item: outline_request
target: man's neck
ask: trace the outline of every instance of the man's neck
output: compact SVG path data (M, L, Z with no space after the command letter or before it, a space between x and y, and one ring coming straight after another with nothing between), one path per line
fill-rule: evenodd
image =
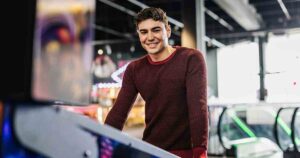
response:
M153 54L148 54L153 62L157 62L162 61L169 57L175 50L176 49L171 46L169 44L163 51Z

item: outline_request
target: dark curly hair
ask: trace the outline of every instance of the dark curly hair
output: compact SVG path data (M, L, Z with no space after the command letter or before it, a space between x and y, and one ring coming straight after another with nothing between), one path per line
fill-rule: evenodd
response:
M135 18L135 22L136 28L138 28L138 24L143 21L149 19L153 19L155 21L159 21L163 22L167 27L168 23L168 20L166 14L162 9L153 7L151 7L143 9L139 12L138 13Z

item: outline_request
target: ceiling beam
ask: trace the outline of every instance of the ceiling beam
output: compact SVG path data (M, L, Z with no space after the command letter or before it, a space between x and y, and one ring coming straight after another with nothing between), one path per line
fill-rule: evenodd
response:
M248 3L248 0L212 0L229 15L239 24L246 30L248 31L251 30L256 30L262 28L262 22L263 22L260 16L256 11L254 7Z
M210 10L206 8L205 9L205 13L218 22L223 26L227 28L228 30L233 31L234 29L232 25L231 25L223 19L216 14Z
M167 17L169 22L181 28L185 27L183 26L185 25L181 22L180 22L177 20L171 17ZM127 0L130 2L144 9L144 8L148 8L149 6L136 0Z
M92 25L92 27L96 29L97 30L98 30L114 35L119 37L123 37L129 40L133 40L134 38L133 36L129 34L125 34L121 32L114 30L110 28L105 27L100 25Z
M211 35L215 38L220 39L230 39L244 37L253 37L266 34L269 33L279 34L293 32L300 32L300 30L299 26L294 26L296 27L284 27L280 28L264 29L253 30L249 31L240 32L228 33L215 35Z
M131 41L124 39L113 39L109 40L110 39L106 40L97 40L92 42L93 45L100 45L113 44L128 43L136 42L136 40L132 41Z
M288 20L292 19L291 18L291 17L285 5L282 1L283 0L277 0L283 12Z
M121 11L132 16L135 16L137 13L120 5L113 2L109 0L98 0L101 2L114 8L119 10L120 11Z

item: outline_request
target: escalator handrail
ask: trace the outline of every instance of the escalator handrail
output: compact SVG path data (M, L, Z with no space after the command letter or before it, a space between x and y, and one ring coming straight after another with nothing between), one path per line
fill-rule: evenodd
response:
M274 136L277 144L282 151L287 151L282 147L282 143L281 145L279 139L279 134L277 130L278 128L279 122L278 124L279 117L282 111L286 109L292 109L296 107L281 107L278 111L275 118L275 122L273 128ZM292 137L289 138L292 139ZM295 151L295 148L294 149Z
M296 139L295 128L296 116L299 109L300 109L298 106L294 111L292 118L291 125L292 132L291 133L291 138L294 145L294 151L300 152L299 148L298 150L298 145L296 140L297 138Z
M219 117L217 128L217 132L220 143L224 149L228 149L225 145L222 138L221 129L221 124L223 117L225 113L228 108L226 107L225 106L222 112Z
M230 109L227 107L225 107L222 112L220 116L219 117L218 125L217 128L219 129L217 129L219 140L222 146L226 149L231 149L231 145L230 148L226 147L224 142L222 138L223 138L221 132L221 126L223 125L221 125L223 118L224 114ZM251 133L250 133L246 131L243 130L245 129L242 129L243 131L247 133L250 138L256 137L254 133L250 130ZM240 127L240 124L239 127L241 128L243 127ZM230 108L232 108L231 106ZM237 123L236 121L235 123Z
M281 107L277 112L277 113L275 117L275 121L273 129L275 139L277 144L280 148L281 149L283 150L282 146L280 145L279 138L277 130L278 122L278 118L280 113L284 108Z

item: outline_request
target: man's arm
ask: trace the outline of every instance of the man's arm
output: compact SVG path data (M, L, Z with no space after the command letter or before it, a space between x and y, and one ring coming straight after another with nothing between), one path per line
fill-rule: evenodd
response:
M208 117L207 94L207 79L206 66L204 58L201 53L197 51L197 53L190 56L188 63L188 70L186 83L187 91L187 98L189 114L190 127L192 144L193 150L194 158L199 158L205 156L206 158L206 154L208 139Z
M138 91L137 90L134 83L133 74L133 69L131 65L130 63L124 74L122 85L121 89L119 93L115 103L112 108L108 114L104 123L120 130L122 130L125 122L127 118L129 112L137 96Z

